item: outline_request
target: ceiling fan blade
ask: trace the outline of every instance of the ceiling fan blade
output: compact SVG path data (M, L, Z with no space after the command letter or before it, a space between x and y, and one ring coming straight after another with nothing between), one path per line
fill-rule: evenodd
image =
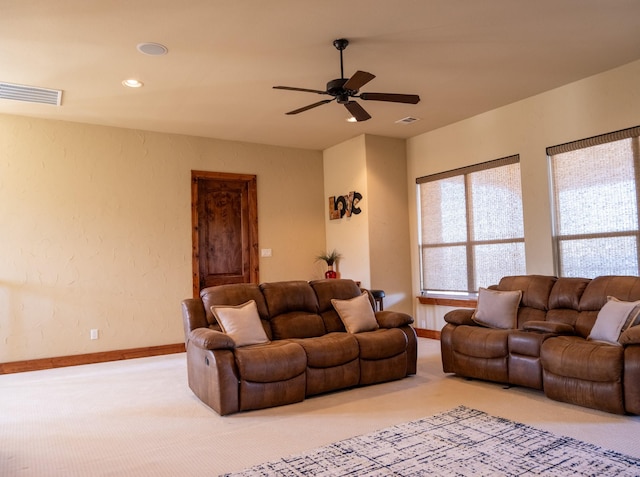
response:
M357 71L343 86L344 89L349 90L356 91L373 79L375 78L375 75L367 72L361 71Z
M363 100L368 100L383 101L403 103L416 104L420 101L420 97L417 95L403 94L381 93L362 93L358 96Z
M333 101L335 98L333 99L329 99L317 102L306 106L286 113L288 115L292 115L300 113L308 110L322 105Z
M363 107L358 103L354 101L348 101L350 102L343 103L346 108L352 115L356 120L358 122L365 121L371 118L371 117Z
M296 91L307 92L321 94L329 94L325 91L318 90L312 89L300 88L296 87L280 86L273 86L274 89L278 89Z

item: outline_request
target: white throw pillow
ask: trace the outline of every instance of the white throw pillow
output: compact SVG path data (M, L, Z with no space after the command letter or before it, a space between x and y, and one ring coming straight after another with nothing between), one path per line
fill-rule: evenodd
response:
M211 310L223 331L233 339L237 347L245 346L255 344L265 343L269 341L261 322L255 301L251 300L240 305L234 306L225 305L221 306L211 306Z
M472 318L478 324L492 328L507 329L513 329L517 328L517 318L518 310L522 294L521 290L506 291L502 291L480 288L477 303L477 307Z
M588 338L590 340L602 341L612 344L619 345L618 341L622 332L630 326L634 324L640 312L640 301L628 302L619 300L615 297L609 296L606 303L599 312L596 320Z
M379 328L373 309L369 300L368 294L366 291L361 295L354 298L345 300L331 299L331 303L338 314L348 332L353 334L367 331L371 331Z

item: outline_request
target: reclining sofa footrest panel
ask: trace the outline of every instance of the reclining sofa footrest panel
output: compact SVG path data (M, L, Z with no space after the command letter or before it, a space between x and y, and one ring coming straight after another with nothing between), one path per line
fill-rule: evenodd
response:
M622 382L596 382L558 375L543 369L544 392L547 397L554 400L559 401L608 412L619 414L625 414L623 402Z
M309 396L320 394L335 390L349 388L357 386L360 381L360 363L357 358L352 361L341 365L328 368L319 368L307 367L306 374L306 394Z
M401 379L406 377L405 368L406 370L407 356L406 350L393 357L375 360L360 359L360 385L367 385Z
M625 408L628 413L640 415L640 345L633 345L625 347L624 364L624 398Z
M238 377L233 352L229 350L206 350L190 344L187 347L187 370L189 386L198 398L221 415L228 415L239 411L239 394Z
M240 383L240 410L243 411L267 408L289 404L303 401L305 397L306 381L306 375L303 373L293 378L282 381L266 383L259 383L242 380Z
M508 383L508 356L496 358L481 358L464 355L459 353L454 353L454 363L455 373L460 376L501 383Z

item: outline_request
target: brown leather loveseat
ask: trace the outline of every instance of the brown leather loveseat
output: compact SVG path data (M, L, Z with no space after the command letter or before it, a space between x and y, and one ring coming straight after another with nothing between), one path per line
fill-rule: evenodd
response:
M201 291L200 298L183 300L182 307L186 342L189 385L199 399L222 415L298 402L309 396L351 387L400 379L416 372L417 342L415 331L410 325L414 319L406 314L387 310L374 312L372 298L364 295L354 281L342 279L310 281L290 281L258 284L233 284L206 288Z
M640 301L640 278L628 276L603 276L591 279L529 275L504 277L499 284L480 291L476 310L468 309L452 310L445 315L446 324L441 332L443 371L469 377L541 389L548 398L619 414L640 414ZM513 322L506 318L515 302Z

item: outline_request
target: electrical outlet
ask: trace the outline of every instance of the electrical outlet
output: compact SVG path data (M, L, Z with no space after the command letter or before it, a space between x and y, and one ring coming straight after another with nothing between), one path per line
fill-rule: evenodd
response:
M97 329L91 329L90 332L90 339L93 340L97 340L99 337L99 330Z

